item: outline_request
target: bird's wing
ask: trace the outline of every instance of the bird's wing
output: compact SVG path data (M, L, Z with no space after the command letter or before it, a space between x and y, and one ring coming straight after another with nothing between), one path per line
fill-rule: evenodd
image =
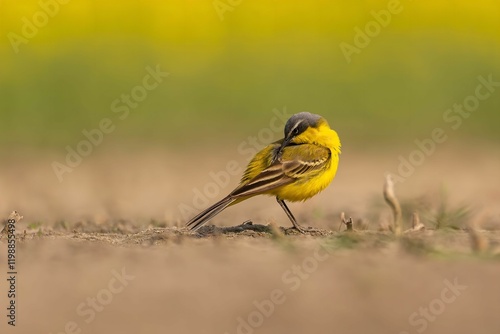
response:
M295 145L288 146L283 149L281 157L275 162L263 170L259 174L237 188L229 195L233 197L245 197L265 193L282 186L293 183L298 180L305 180L316 175L320 171L324 169L330 162L330 158L331 154L329 149L324 147L312 144Z
M323 170L330 162L331 153L329 149L325 147L312 144L303 144L301 145L289 146L284 149L280 161L283 165L283 173L287 176L296 179L304 179L304 180L316 175L319 171Z
M272 165L276 154L282 143L283 139L268 145L255 155L249 163L243 175L241 181L241 185L246 184Z

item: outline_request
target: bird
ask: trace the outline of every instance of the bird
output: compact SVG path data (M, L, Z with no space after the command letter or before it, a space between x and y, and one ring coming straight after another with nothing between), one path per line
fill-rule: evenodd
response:
M304 201L314 196L326 188L336 176L341 150L341 145L339 137L336 131L331 129L326 119L321 116L307 112L301 112L291 116L287 121L284 128L284 138L267 145L252 158L243 174L239 185L224 198L201 212L186 223L187 228L194 232L225 209L252 197L263 194L274 196L288 217L295 229L302 233L313 230L312 228L305 228L300 225L284 201L293 202Z

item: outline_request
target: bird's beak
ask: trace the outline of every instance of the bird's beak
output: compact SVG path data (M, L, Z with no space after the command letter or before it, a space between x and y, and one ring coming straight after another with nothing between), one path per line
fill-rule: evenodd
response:
M283 141L279 149L277 156L280 157L284 148L290 143L293 137L290 135L283 140Z

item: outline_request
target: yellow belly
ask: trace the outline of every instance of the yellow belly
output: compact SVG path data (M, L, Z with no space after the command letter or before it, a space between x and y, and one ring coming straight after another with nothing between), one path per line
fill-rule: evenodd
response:
M293 202L307 200L325 189L333 180L336 174L339 160L338 155L334 154L331 158L331 163L328 167L309 179L298 181L275 190L271 195L276 196L281 199Z

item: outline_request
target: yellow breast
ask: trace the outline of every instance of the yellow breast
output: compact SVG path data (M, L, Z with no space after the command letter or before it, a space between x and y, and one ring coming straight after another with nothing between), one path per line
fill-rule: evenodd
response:
M315 176L305 180L299 180L293 183L277 189L272 195L277 196L281 199L293 202L307 200L325 189L332 181L336 175L339 159L338 153L332 153L331 161L329 165Z

